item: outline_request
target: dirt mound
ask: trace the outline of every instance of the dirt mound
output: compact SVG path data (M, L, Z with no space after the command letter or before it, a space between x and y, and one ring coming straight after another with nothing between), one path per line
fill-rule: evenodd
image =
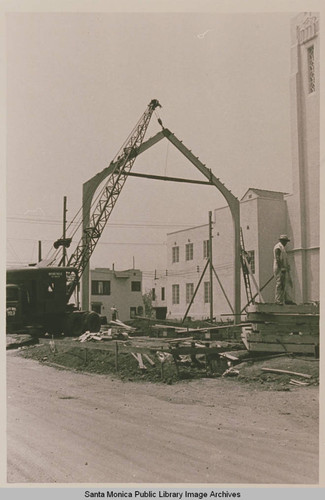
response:
M260 360L244 362L237 366L238 372L238 380L245 382L255 382L267 388L273 387L277 390L286 390L294 385L318 385L319 381L319 361L311 356L285 355L265 360ZM271 369L280 370L275 372L267 371Z
M118 370L116 370L116 359L114 351L94 349L87 349L87 345L65 348L63 344L53 348L48 344L40 344L37 346L33 346L20 349L19 353L25 357L29 358L64 369L64 368L84 372L102 374L115 374L118 378L128 381L134 381L161 382L170 384L182 380L187 380L199 378L205 375L205 366L199 362L193 363L187 361L179 363L178 373L172 356L166 356L162 365L158 356L154 354L150 354L150 358L153 365L143 357L143 362L146 369L141 369L137 360L132 356L130 352L120 352L118 359Z
M79 343L75 346L67 345L63 342L52 343L50 342L34 346L22 347L18 352L25 357L63 369L70 369L83 372L114 375L122 380L140 382L164 383L171 384L186 380L191 380L206 377L222 377L231 376L236 378L239 383L249 383L256 384L260 389L289 390L294 386L318 385L319 379L319 362L314 357L282 355L268 359L257 359L232 363L226 359L215 360L206 367L204 357L193 360L188 356L181 359L176 366L172 356L164 354L163 358L159 352L151 352L149 358L142 356L143 369L140 368L141 364L130 352L119 352L118 361L118 370L116 366L116 356L114 350L93 349L86 343L82 345ZM282 370L295 373L271 372L265 371L269 369Z

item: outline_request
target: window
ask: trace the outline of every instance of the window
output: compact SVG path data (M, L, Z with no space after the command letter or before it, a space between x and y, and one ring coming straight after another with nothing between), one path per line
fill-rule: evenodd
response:
M179 286L178 284L174 284L173 286L172 284L172 304L179 304L180 301Z
M130 307L130 317L131 319L135 318L137 310L137 308L135 307Z
M210 303L210 282L204 282L204 303Z
M193 260L193 243L189 243L185 245L186 255L186 261Z
M247 260L249 264L252 274L255 274L255 251L253 250L249 251L247 251Z
M209 240L204 240L203 243L203 258L205 259L209 258Z
M186 283L186 303L189 304L193 296L194 290L194 284L192 283Z
M155 288L152 288L152 301L155 301L156 299L156 292Z
M172 263L180 262L179 261L179 248L180 247L176 246L172 248Z
M110 281L109 281L92 280L91 287L91 291L92 295L110 295L111 293L111 289L110 285L111 285Z
M135 291L136 292L141 291L141 281L132 281L131 284L131 291Z
M6 300L9 301L18 301L19 299L19 291L18 287L14 286L7 286L6 289L7 297L6 295Z
M165 287L162 287L161 290L161 300L164 301L165 301Z
M314 50L314 45L313 45L309 47L308 47L307 51L308 65L308 81L309 93L311 93L315 92L315 71Z
M91 303L91 310L99 314L101 314L101 304L97 304L93 303L92 305Z

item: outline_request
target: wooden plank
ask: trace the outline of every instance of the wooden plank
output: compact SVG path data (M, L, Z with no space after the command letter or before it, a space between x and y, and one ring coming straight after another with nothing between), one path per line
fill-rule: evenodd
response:
M171 344L174 343L179 342L192 341L193 339L193 337L185 337L183 338L179 338L171 339L167 342Z
M272 333L266 332L260 332L252 331L248 334L249 336L249 341L268 343L274 343L297 344L313 344L318 343L319 335L303 334L299 334L293 333L290 335L289 333L281 334L281 332L276 332Z
M293 304L291 305L287 304L283 305L279 305L274 303L256 303L251 305L246 309L248 313L254 312L255 313L266 313L289 314L319 314L319 304Z
M238 361L239 359L238 357L234 356L229 353L220 353L220 356L224 357L232 361Z
M278 369L270 368L261 368L262 371L281 374L286 374L298 376L302 376L300 377L311 379L312 377L311 375L302 373L295 372L287 370Z
M137 353L131 352L131 354L137 361L140 369L143 370L147 370L147 368L144 364L143 362L141 353Z
M315 345L309 344L303 345L305 344L277 344L273 343L245 341L243 340L246 348L249 352L264 353L284 353L307 354L311 354L315 355Z
M250 313L247 317L246 323L275 323L287 325L291 325L304 324L308 325L315 326L319 325L319 315L298 315L284 314L282 315L278 314Z
M137 353L138 356L139 366L141 370L147 370L147 367L145 366L143 362L142 355L141 353Z
M147 360L150 364L151 366L155 366L155 362L145 353L143 355Z
M292 379L289 381L297 385L302 386L307 386L310 384L307 382L300 381L298 380Z

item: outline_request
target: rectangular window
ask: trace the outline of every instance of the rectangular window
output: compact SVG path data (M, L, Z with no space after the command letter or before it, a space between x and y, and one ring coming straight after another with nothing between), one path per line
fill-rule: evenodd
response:
M249 251L247 251L247 260L251 270L252 274L255 274L255 251L253 250Z
M135 318L137 312L136 307L130 307L130 317L131 319Z
M192 283L186 283L186 303L189 304L193 296L194 290L194 284Z
M307 51L308 65L308 79L309 93L311 93L315 92L315 71L314 50L314 45L311 45L313 46L308 47Z
M204 240L203 243L203 258L205 259L209 258L209 240Z
M152 288L152 301L155 301L156 299L156 292L155 288Z
M210 282L204 282L204 303L210 303Z
M110 285L111 285L110 281L92 280L91 285L91 291L92 295L110 295L111 293L111 289Z
M172 284L172 304L179 304L180 300L179 286L178 284L174 284L173 286Z
M186 252L186 261L193 260L193 243L188 243L185 248Z
M162 287L161 290L161 300L164 301L165 301L165 287Z
M180 262L179 261L179 248L180 247L176 246L172 248L172 263Z
M131 291L133 291L137 292L141 291L141 281L132 281L131 284Z

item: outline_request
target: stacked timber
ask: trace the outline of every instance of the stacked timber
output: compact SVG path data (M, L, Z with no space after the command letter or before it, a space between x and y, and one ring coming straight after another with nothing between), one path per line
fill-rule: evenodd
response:
M280 353L284 352L293 353L313 354L318 356L319 350L319 304L316 303L292 305L281 305L265 303L257 303L247 308L247 314L245 323L242 327L241 337L245 346L248 351L262 352L273 352Z

